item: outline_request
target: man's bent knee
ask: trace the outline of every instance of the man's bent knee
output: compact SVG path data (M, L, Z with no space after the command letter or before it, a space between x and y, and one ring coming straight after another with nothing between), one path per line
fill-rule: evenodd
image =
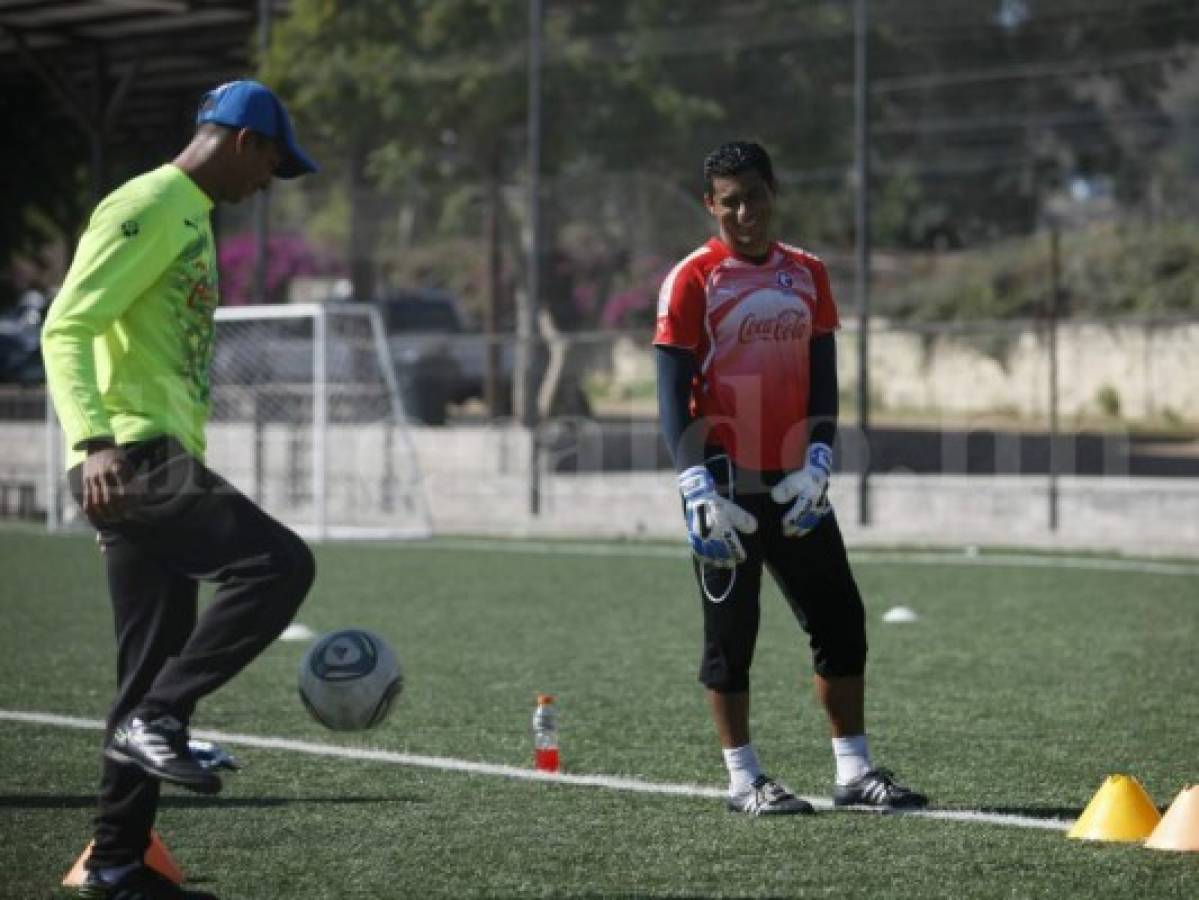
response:
M272 591L271 616L280 632L290 622L308 593L315 579L316 567L314 556L305 542L291 532L287 532L285 537L271 556L275 587Z
M292 574L295 588L301 599L307 594L315 580L316 568L315 558L310 548L303 541L298 541L298 545L295 555Z
M718 693L741 693L749 690L749 671L747 666L731 665L725 660L706 658L701 664L699 680L704 687Z
M867 655L867 645L864 639L860 641L842 642L832 645L818 647L813 654L815 671L818 675L831 678L842 677L855 677L864 674Z

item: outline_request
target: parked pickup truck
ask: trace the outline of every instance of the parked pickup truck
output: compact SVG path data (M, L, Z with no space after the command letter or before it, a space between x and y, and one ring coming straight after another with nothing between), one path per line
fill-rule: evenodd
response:
M468 332L456 299L450 294L425 288L391 291L374 302L381 314L396 378L408 419L426 425L445 425L449 405L483 397L488 343L483 335ZM304 385L312 380L312 348L309 323L302 321L255 321L230 328L216 343L213 363L214 385ZM334 333L329 344L327 366L332 380L352 379L367 361L361 358L365 346L342 340ZM511 346L503 346L498 356L497 397L510 408L512 385L513 355ZM213 417L221 417L225 410L216 403ZM367 343L364 350L369 357L373 348Z
M431 289L392 290L378 301L406 408L412 417L427 424L443 424L446 418L448 404L484 398L488 348L488 341L484 335L468 330L458 301L449 293ZM510 408L514 354L511 341L502 341L497 355L496 390L501 410Z

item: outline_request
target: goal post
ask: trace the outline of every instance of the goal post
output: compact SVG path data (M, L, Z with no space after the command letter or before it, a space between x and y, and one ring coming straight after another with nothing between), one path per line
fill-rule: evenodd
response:
M428 537L432 532L430 512L379 310L368 304L331 303L223 307L216 310L206 464L299 534L315 539ZM48 527L55 528L75 516L60 467L48 508ZM61 447L61 429L50 428Z

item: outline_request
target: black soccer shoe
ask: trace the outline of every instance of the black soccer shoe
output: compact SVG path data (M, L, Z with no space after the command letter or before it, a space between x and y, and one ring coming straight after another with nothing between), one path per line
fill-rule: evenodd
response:
M115 883L109 884L103 881L95 871L89 870L85 879L77 890L77 896L91 900L219 900L216 896L208 892L184 890L148 866L139 865Z
M883 810L906 810L919 809L928 805L928 797L896 783L892 772L886 769L872 769L845 785L836 786L833 802L835 806L856 806L873 808Z
M795 795L789 788L765 775L761 775L742 792L727 798L727 808L731 811L756 816L799 815L809 815L816 812L811 804Z
M181 722L170 716L162 716L149 722L132 715L115 729L113 736L104 752L108 758L118 763L136 765L149 775L202 794L215 794L221 790L221 780L215 772L205 769L193 756L188 748L188 732Z

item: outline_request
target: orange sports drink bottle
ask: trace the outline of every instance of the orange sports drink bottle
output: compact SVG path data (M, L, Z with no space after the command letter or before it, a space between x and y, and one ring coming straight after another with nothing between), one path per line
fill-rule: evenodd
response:
M537 697L537 706L533 716L532 726L534 749L534 768L539 771L559 772L560 766L557 714L554 705L554 696L540 693Z

